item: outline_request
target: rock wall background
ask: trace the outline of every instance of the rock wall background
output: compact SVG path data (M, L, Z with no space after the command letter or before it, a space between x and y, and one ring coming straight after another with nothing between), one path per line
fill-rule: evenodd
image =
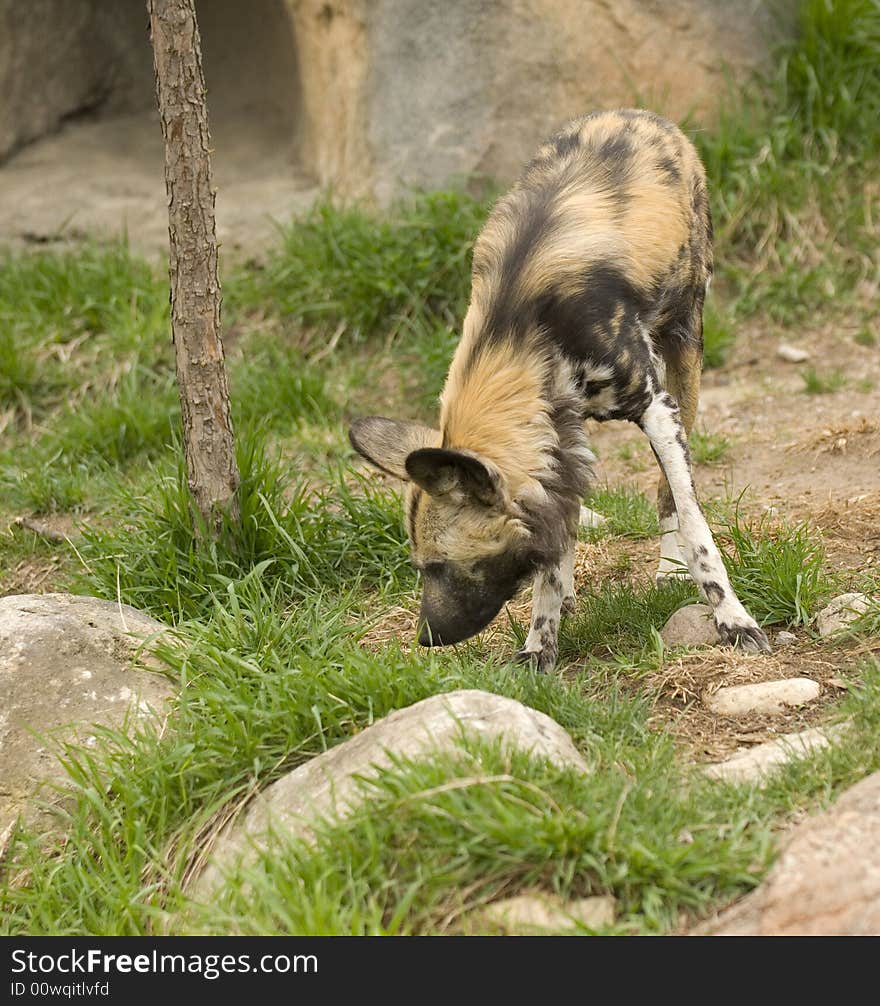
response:
M114 116L136 113L152 116L155 108L154 78L145 0L0 0L0 105L0 161L29 142L54 131L70 119ZM275 123L280 144L295 142L299 100L297 57L289 14L282 0L203 0L197 4L212 122L223 132L227 121L259 116Z
M446 0L252 0L201 0L197 3L213 128L228 144L254 141L254 121L267 123L253 152L292 147L298 167L341 194L387 199L404 185L437 186L474 174L509 180L539 140L566 119L594 108L643 102L674 117L710 122L725 94L728 72L737 81L768 61L773 45L788 29L789 20L768 3L728 3L724 0ZM152 68L144 0L0 0L0 159L78 117L142 114L147 129L153 106Z

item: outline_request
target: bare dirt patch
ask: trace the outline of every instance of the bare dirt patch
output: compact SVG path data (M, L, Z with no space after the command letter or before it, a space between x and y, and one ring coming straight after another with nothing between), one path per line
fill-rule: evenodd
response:
M125 235L134 249L151 257L168 252L168 226L161 133L157 113L145 112L66 124L58 133L28 145L0 168L4 198L0 204L0 243L13 247L74 245L85 237L118 238ZM217 189L217 228L223 256L238 257L260 253L274 241L276 222L285 222L315 201L315 184L298 170L285 135L286 125L264 117L258 120L241 116L214 130L216 152L213 163Z
M820 641L810 629L797 629L798 643L774 648L772 655L751 655L719 646L666 654L661 667L651 671L621 672L615 665L591 657L573 660L553 671L574 681L587 676L590 689L600 694L604 684L621 686L632 694L649 692L655 696L651 724L668 728L684 750L698 762L718 761L740 750L825 721L831 705L857 680L857 665L868 653L880 653L880 640ZM725 718L707 710L702 699L723 686L780 680L793 677L810 678L822 687L819 699L802 708L790 708L776 714ZM629 542L617 539L578 544L575 581L580 591L600 577L617 582L647 582L653 573L656 562L656 542L650 541ZM383 613L363 637L362 644L375 650L393 642L406 647L415 645L419 603L415 600L408 605L399 605ZM502 660L511 657L510 621L528 624L531 600L528 590L510 604L483 633L478 645Z

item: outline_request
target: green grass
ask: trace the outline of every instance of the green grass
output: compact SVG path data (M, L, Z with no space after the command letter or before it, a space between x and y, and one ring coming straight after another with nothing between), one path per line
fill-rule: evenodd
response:
M246 917L246 932L422 933L467 928L468 914L513 890L539 888L570 896L613 893L619 906L618 932L657 932L669 927L676 911L704 909L709 890L722 897L750 887L771 851L770 835L763 827L747 827L748 814L736 814L739 827L727 831L723 824L730 802L721 798L703 803L671 787L676 774L670 749L651 745L650 762L644 750L629 767L637 772L634 783L622 765L586 776L492 746L471 744L458 757L443 756L429 763L402 762L365 787L370 805L342 825L329 823L319 832L318 849L283 839L231 884L227 896L207 912L206 929L218 932ZM680 836L698 817L699 837L684 847ZM246 916L241 890L252 891ZM643 825L650 819L650 838L646 839Z
M0 405L13 407L21 419L39 420L53 407L67 404L68 398L89 402L99 392L133 369L156 366L161 358L161 345L168 322L167 280L163 280L147 263L132 255L124 243L106 246L86 245L72 253L0 254Z
M876 202L866 190L880 141L880 10L874 0L805 0L797 8L797 36L778 50L774 73L749 88L732 90L715 128L697 132L694 136L707 169L713 201L719 273L728 301L738 314L751 314L758 310L785 324L828 306L829 299L847 299L862 278L876 272L871 260Z
M811 799L827 800L848 780L857 780L880 763L880 755L870 739L880 722L877 710L880 674L870 663L840 713L853 717L853 732L846 743L785 768L763 791L748 787L710 785L686 776L669 746L650 734L608 732L588 750L594 766L586 777L486 745L469 745L465 756L418 764L402 762L366 786L371 803L344 823L326 822L313 847L283 838L226 888L225 896L201 915L204 932L222 932L245 923L245 933L415 933L468 930L468 916L486 903L517 890L540 888L569 897L611 893L617 900L618 917L612 932L663 932L678 924L677 912L700 915L711 903L752 887L772 856L773 835L767 823L776 815L794 814ZM607 699L615 710L635 710L613 690ZM629 723L645 727L638 713Z
M238 437L240 523L226 522L216 543L201 535L190 503L183 464L167 474L157 471L150 491L135 493L123 489L114 508L114 520L104 528L85 528L79 552L83 566L79 588L99 596L120 599L161 619L174 622L206 616L227 590L259 571L266 582L275 583L288 599L323 590L349 591L359 586L396 594L411 587L414 575L405 549L399 498L374 487L366 478L347 484L338 476L328 488L312 491L304 481L295 479L281 460L268 455L260 435L246 432Z
M823 374L817 371L813 366L800 372L804 385L803 392L811 395L830 394L840 390L846 385L847 381L846 377L838 368Z
M614 535L635 539L649 538L659 534L659 525L655 506L643 493L625 486L621 487L602 486L593 489L587 501L591 508L606 518L606 523L599 527L581 532L592 538Z
M179 411L168 310L167 277L119 244L88 244L75 253L5 254L0 260L0 409L11 409L12 422L0 439L0 488L14 506L36 512L77 511L104 502L120 473L135 475L160 456L179 425ZM235 424L258 424L289 434L312 422L326 426L340 411L322 370L307 361L303 350L294 343L243 318L238 318L228 358Z
M232 311L268 306L296 325L319 329L327 339L338 329L346 344L376 337L391 337L402 331L421 330L441 324L459 328L470 293L470 250L488 210L488 203L461 192L418 193L379 215L358 207L340 207L331 201L319 202L305 218L295 221L283 231L280 243L263 266L243 273L227 286Z
M560 654L563 661L592 664L597 660L618 662L629 666L652 665L657 648L657 634L672 614L684 604L699 601L698 589L689 579L660 586L639 584L601 584L578 595L576 613L562 622L560 633Z
M537 887L568 897L612 893L619 909L614 933L666 933L755 886L773 858L779 829L880 766L880 666L846 664L851 694L830 715L852 718L844 743L785 769L761 790L704 783L657 721L651 682L669 660L657 633L673 610L697 597L691 583L596 582L581 589L577 612L561 626L561 672L543 676L506 662L482 637L453 649L426 651L394 639L379 650L361 638L393 605L417 605L398 497L377 477L355 478L341 469L348 416L387 405L432 420L468 299L470 247L487 213L488 201L450 192L412 195L386 213L324 202L285 229L263 260L224 275L226 348L242 479L240 525L226 525L215 544L197 534L180 459L165 274L118 245L0 257L0 485L5 511L80 511L86 524L75 551L15 528L0 536L0 568L57 563L50 585L123 600L175 626L177 643L164 648L165 670L179 688L166 723L100 733L94 747L68 747L63 754L74 790L54 833L24 829L12 839L0 871L0 934L152 933L187 928L212 933L428 933L467 930L466 914L497 898ZM734 360L737 327L749 314L778 325L845 310L859 346L876 345L871 319L859 317L859 285L876 277L872 170L880 145L880 10L872 0L809 0L801 5L801 37L781 53L775 73L726 104L719 127L695 134L709 173L717 235L717 282L704 316L705 366ZM325 821L309 847L283 837L206 906L188 903L183 880L228 810L310 758L356 735L393 709L454 688L479 688L509 696L551 715L568 731L591 767L586 777L481 743L428 762L400 762L369 785L369 805L346 821ZM740 599L763 625L806 626L839 584L826 569L821 539L809 526L748 522L724 504L709 516ZM597 534L639 540L659 534L653 501L630 489L600 487L589 503L610 520ZM719 463L730 448L724 437L695 433L691 447L697 464ZM873 607L852 630L862 640L877 637L880 623ZM527 628L513 621L506 636L512 655ZM631 559L624 548L613 580L623 581Z
M0 886L0 933L133 934L176 928L175 913L186 912L186 931L266 933L432 932L455 924L460 911L521 889L538 887L573 896L610 892L618 899L618 932L664 932L677 925L680 911L698 913L755 885L772 859L774 824L818 798L824 800L880 764L875 743L880 669L866 667L844 710L856 723L845 744L788 769L765 791L692 782L667 735L650 728L647 696L633 700L607 681L597 695L589 687L499 664L390 647L375 653L356 646L343 601L315 597L287 609L277 590L255 578L228 591L211 622L180 629L180 643L163 651L170 675L184 685L162 730L144 725L131 736L104 730L94 748L68 748L65 758L77 796L65 814L63 838L53 850L27 830L14 839ZM281 838L247 873L200 909L187 903L181 884L194 857L227 808L308 758L352 736L391 709L458 687L478 687L511 696L549 714L570 731L591 767L584 777L493 746L471 745L462 757L398 764L370 786L371 803L347 821L320 826L314 847Z
M340 411L327 386L327 381L318 367L305 363L298 348L273 340L261 339L254 337L234 357L230 367L230 395L232 400L234 422L248 427L258 424L287 434L299 427L302 421L320 422L325 425L338 417Z
M696 464L713 465L721 463L725 458L731 446L730 439L720 434L713 434L693 429L689 439L689 446L692 459Z
M834 581L825 568L824 546L818 534L806 524L770 526L766 520L748 522L741 520L738 513L735 517L717 530L716 536L734 588L740 600L760 625L805 626L833 590Z
M705 305L703 319L703 361L706 368L718 368L724 365L731 351L736 339L734 327L729 311L717 304L715 298L710 298Z

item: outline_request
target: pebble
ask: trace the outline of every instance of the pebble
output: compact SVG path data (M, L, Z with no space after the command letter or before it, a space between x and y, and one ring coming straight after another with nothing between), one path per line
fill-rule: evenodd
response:
M596 528L601 526L607 522L607 518L601 514L585 506L581 506L580 510L579 521L580 526L588 528Z
M669 647L676 646L688 646L715 645L720 643L720 638L712 616L712 609L706 604L692 604L679 609L672 615L662 629L660 634L664 644Z
M709 710L719 715L735 717L751 714L773 714L781 712L787 707L800 706L817 699L822 689L817 682L804 678L788 679L725 687L719 689L704 699L704 703Z
M800 363L804 362L810 358L809 352L805 350L786 343L780 343L777 348L777 356L787 362L796 363Z
M784 630L777 633L774 640L776 645L782 647L791 645L797 643L798 639L794 633Z
M844 629L855 621L872 606L872 600L863 593L851 592L840 595L832 600L816 617L816 624L820 637L826 638Z
M502 930L507 935L535 935L549 931L578 931L579 927L594 929L613 924L615 916L615 898L608 896L597 896L565 902L557 896L546 894L516 896L493 903L479 913L479 921L485 925Z
M705 770L706 775L715 780L736 783L762 781L777 768L795 759L804 757L813 752L827 747L845 731L847 724L841 724L830 728L813 728L797 733L784 735L776 740L761 744L736 754L722 762L708 765Z

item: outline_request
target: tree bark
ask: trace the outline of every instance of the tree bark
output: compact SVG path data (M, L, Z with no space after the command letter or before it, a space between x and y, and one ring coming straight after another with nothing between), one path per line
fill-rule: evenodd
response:
M215 223L215 192L211 178L210 141L200 41L194 0L147 0L154 59L157 98L165 149L165 173L169 212L171 312L188 482L195 504L211 533L217 534L224 512L238 519L237 489L240 480L236 460L220 322L221 295Z

